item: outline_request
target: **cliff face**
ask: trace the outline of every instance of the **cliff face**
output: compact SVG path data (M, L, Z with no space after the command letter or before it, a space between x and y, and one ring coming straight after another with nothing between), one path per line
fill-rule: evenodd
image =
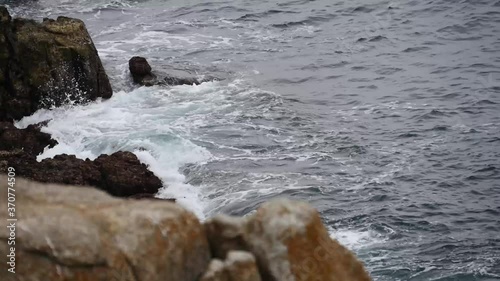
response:
M68 103L81 103L94 100L99 97L110 98L112 94L112 89L97 52L83 22L77 19L60 17L56 20L46 19L41 23L25 19L12 19L5 7L0 6L0 121L18 119L30 115L40 108L48 108Z
M178 205L167 201L135 200L114 198L101 191L92 188L36 183L16 178L15 186L16 208L16 274L7 273L6 263L2 263L2 280L134 280L162 281L169 280L203 281L280 280L338 280L370 280L363 266L350 252L329 236L316 210L304 203L282 200L266 203L253 215L243 218L219 216L209 220L203 224L191 213ZM0 199L3 207L7 202L7 176L0 176ZM9 231L5 229L0 232L0 247L2 254L10 251L8 244ZM7 208L1 208L0 221L8 221Z

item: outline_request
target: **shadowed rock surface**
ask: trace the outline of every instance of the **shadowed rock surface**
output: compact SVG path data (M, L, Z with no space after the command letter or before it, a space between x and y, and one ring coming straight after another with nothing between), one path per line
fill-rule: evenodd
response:
M168 75L162 79L158 79L156 75L152 73L152 68L144 57L134 56L129 61L129 69L133 79L134 83L146 86L161 85L171 86L180 85L197 85L203 82L196 79L197 78L181 77L177 77Z
M58 16L57 20L46 19L41 23L32 20L22 19L12 19L5 7L0 6L0 120L7 120L18 119L30 115L40 108L49 108L67 103L83 103L94 100L100 97L109 99L112 95L112 89L97 52L84 24L81 20Z
M361 263L348 250L330 238L316 211L306 203L283 200L272 201L264 204L253 215L243 218L226 218L219 216L206 222L204 227L192 213L175 204L164 201L137 200L114 198L103 192L92 188L36 183L17 177L16 182L16 206L23 206L16 214L16 257L18 261L15 274L5 274L5 281L22 280L84 280L163 281L167 280L202 281L258 281L263 280L292 281L296 280L325 281L361 281L370 280ZM235 235L234 228L229 233L211 231L210 225L218 220L219 226L229 223L241 227L239 231L250 251L228 250L224 258L214 257L209 248L218 248L213 242L224 243L225 237ZM4 207L7 202L7 177L0 174L0 202ZM9 231L5 228L0 234L0 249L3 254L8 252ZM6 221L8 217L7 208L0 208L0 220ZM0 270L7 272L7 263L2 263Z

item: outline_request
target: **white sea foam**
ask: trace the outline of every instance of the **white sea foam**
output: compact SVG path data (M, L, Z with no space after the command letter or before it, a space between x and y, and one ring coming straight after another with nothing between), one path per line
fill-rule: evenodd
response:
M341 229L336 230L330 229L329 233L330 233L331 238L338 240L341 244L354 251L360 250L377 244L384 243L385 239L379 234L369 230L365 230Z
M31 116L22 119L15 125L21 128L46 120L51 120L41 131L49 133L60 143L53 148L47 149L38 157L38 161L64 153L74 155L82 159L94 159L101 154L109 154L122 150L134 152L142 162L148 165L150 169L166 184L157 196L164 198L175 197L179 202L202 218L204 206L199 187L194 187L185 183L184 175L178 171L186 163L200 163L211 158L210 152L190 141L190 126L179 126L179 119L192 115L204 118L203 114L224 106L216 97L224 87L214 82L193 86L180 86L171 88L143 87L128 93L122 91L114 94L112 99L93 103L83 106L63 107L50 110L40 110Z

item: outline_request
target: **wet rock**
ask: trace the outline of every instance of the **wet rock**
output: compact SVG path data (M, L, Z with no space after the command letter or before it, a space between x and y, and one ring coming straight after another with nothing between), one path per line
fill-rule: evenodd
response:
M171 75L167 75L162 79L157 78L157 75L152 73L152 68L144 57L134 56L129 61L129 69L133 79L134 83L146 86L161 85L169 86L182 85L197 85L201 83L200 81L195 78L183 77L176 77Z
M34 155L21 151L8 152L0 153L0 161L3 161L3 166L9 166L15 168L17 175L39 182L52 183L58 183L85 186L93 186L106 191L112 195L120 197L127 197L142 193L143 198L147 193L152 197L162 186L161 180L148 170L147 166L141 163L133 153L129 152L119 152L109 155L102 155L94 161L78 159L73 155L58 155L51 159L45 159L38 163ZM7 173L6 168L0 173Z
M25 19L12 19L5 7L0 6L0 83L0 120L7 120L18 119L30 115L40 108L49 108L67 103L82 103L94 100L100 97L105 98L110 98L112 94L112 89L97 52L84 24L81 20L58 16L57 20L46 19L41 23Z
M151 72L152 68L144 57L134 56L129 61L129 70L133 78L134 83L147 86L151 86L158 83L155 75Z
M102 181L100 187L107 191L111 194L117 196L129 196L140 193L145 194L143 193L155 194L162 186L161 180L148 170L146 165L142 164L132 152L117 152L110 155L100 155L95 161L102 175Z
M243 223L236 223L234 218L230 219L226 217L218 218L206 222L205 227L209 241L214 253L228 253L233 246L237 250L243 247L247 248L256 258L262 280L329 280L362 281L370 279L363 266L352 253L330 237L316 210L304 203L279 200L263 204L254 215L247 217Z
M16 149L21 149L31 155L35 156L43 152L46 147L53 147L58 143L48 134L40 131L39 126L35 125L31 125L24 129L19 129L15 127L12 123L8 122L0 122L0 150L4 150L8 151Z
M151 281L178 280L194 281L199 279L207 267L210 260L210 254L203 228L195 216L178 205L166 202L125 200L112 197L101 191L91 188L29 182L18 177L16 181L16 205L23 207L17 212L16 245L16 274L2 273L2 280L117 280L130 281L147 280ZM7 199L6 177L0 174L0 202L2 206L6 205ZM0 249L1 253L7 253L9 246L7 242L9 231L0 231ZM1 208L0 219L6 221L8 217L7 208ZM2 263L1 270L7 273L7 263Z

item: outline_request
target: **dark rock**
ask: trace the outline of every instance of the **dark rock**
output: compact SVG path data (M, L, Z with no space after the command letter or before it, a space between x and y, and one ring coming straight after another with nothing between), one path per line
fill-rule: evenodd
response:
M132 152L118 152L111 155L101 155L94 161L99 167L102 174L102 183L101 187L111 194L117 196L129 196L140 193L157 193L162 186L161 180L148 170L146 165L142 164Z
M166 199L155 197L155 195L153 194L146 193L143 193L139 194L135 194L131 196L127 197L131 199L142 200L144 199L149 200L156 200L172 202L176 203L176 199L174 198L166 198Z
M51 159L45 159L38 163L34 155L19 149L15 149L10 151L0 151L0 163L1 173L6 173L6 167L13 167L16 171L16 175L39 182L69 184L83 186L93 186L108 192L112 195L122 197L127 197L139 194L144 197L148 194L155 194L162 186L161 180L148 170L146 165L142 164L133 153L127 152L119 152L109 155L102 155L94 161L79 159L72 155L58 155Z
M32 125L29 126L25 129L19 129L9 122L0 122L0 150L12 151L10 150L20 149L24 151L28 154L34 157L43 152L46 147L52 147L58 144L49 134L40 131L40 126Z
M144 57L134 56L129 61L129 69L135 83L147 86L151 86L158 83L155 75L151 72L152 68Z
M12 20L6 8L0 6L0 120L7 120L18 119L30 115L40 108L49 108L70 102L75 103L83 103L94 100L99 97L110 98L112 94L112 89L97 52L82 20L60 17L55 20L45 20L41 23L24 19L16 19Z
M191 85L195 84L197 85L205 81L200 81L195 78L183 77L177 77L169 75L162 79L158 79L156 75L152 73L152 68L144 57L134 56L129 61L129 69L135 83L146 86L161 85L171 86L180 85Z
M12 159L8 164L16 169L16 174L20 176L40 182L53 183L61 183L66 184L94 186L101 188L102 182L101 173L95 163L89 160L82 160L77 158L73 155L68 155L64 154L55 156L53 159L45 159L40 162L34 161L30 158Z

